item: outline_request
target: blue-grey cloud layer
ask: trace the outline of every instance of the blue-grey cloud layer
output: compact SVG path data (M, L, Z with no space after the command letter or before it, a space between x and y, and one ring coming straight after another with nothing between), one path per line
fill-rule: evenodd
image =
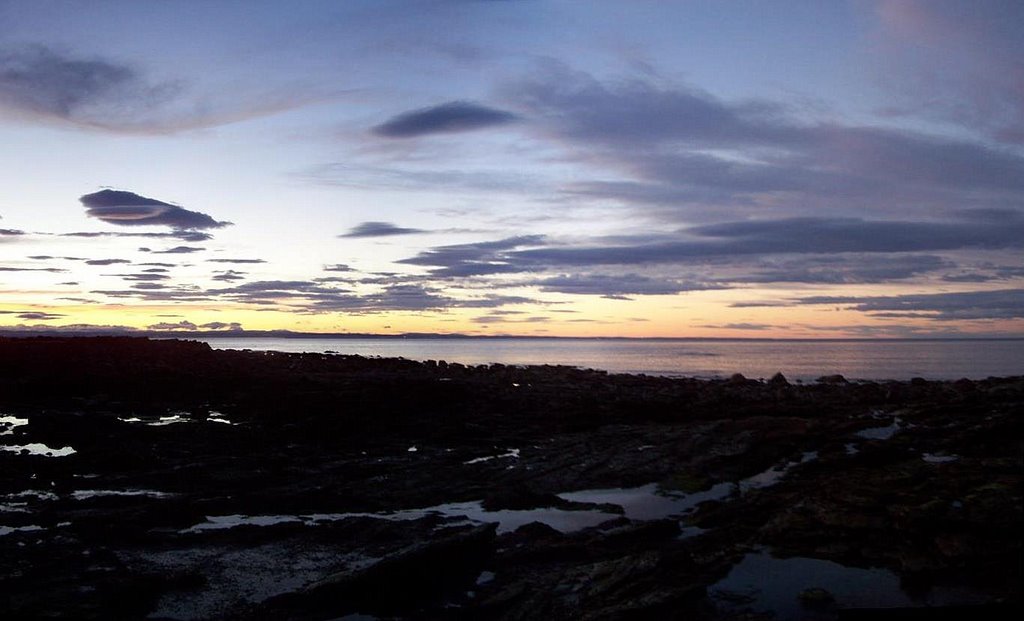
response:
M711 259L733 259L760 255L791 254L896 253L948 250L1024 248L1024 218L1013 217L999 220L968 220L941 222L872 221L855 218L790 218L774 220L730 222L687 228L674 235L660 235L636 238L633 243L607 242L564 246L539 236L527 236L482 243L438 247L402 261L409 264L433 267L437 276L464 276L534 271L564 267L590 267L600 265L627 265L693 263Z
M922 318L946 321L988 319L1005 319L1024 318L1024 289L1004 289L1000 290L883 296L852 297L848 296L815 296L795 299L790 303L804 305L836 305L867 313L876 317L899 318Z
M568 154L592 168L617 172L619 179L579 180L565 187L566 194L580 198L615 200L634 205L660 205L688 218L714 219L714 209L724 215L766 207L792 214L805 213L868 211L883 212L898 208L904 211L1007 206L1024 195L1024 156L977 142L904 130L803 120L791 109L769 101L728 102L696 89L639 79L616 82L604 82L584 73L556 66L505 87L505 98L530 118L543 135L564 145Z

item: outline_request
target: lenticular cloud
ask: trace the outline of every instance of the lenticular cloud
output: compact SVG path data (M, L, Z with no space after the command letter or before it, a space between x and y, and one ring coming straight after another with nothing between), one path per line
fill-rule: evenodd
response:
M79 200L86 207L88 215L110 224L125 226L135 226L146 225L167 226L177 230L220 228L232 223L224 221L217 221L207 214L188 210L172 204L139 195L132 192L106 189L98 192L82 196Z

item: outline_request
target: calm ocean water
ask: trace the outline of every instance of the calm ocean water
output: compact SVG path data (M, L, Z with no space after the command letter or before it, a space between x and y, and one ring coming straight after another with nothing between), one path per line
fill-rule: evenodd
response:
M216 349L244 349L292 352L330 352L423 360L434 359L473 365L493 363L516 365L539 364L566 365L607 370L611 372L674 376L725 377L738 372L752 378L767 378L780 371L791 379L812 380L822 375L841 374L851 379L908 379L916 376L931 379L979 378L1024 374L1024 340L848 341L791 341L639 339L555 339L503 338L479 339L443 338L240 338L218 337L206 339Z

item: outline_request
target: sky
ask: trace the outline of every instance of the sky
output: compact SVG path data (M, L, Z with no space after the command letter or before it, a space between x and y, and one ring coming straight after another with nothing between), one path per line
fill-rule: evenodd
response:
M1024 4L1016 0L741 1L567 0L128 1L0 0L0 329L272 330L393 334L419 332L495 335L784 338L1024 336Z

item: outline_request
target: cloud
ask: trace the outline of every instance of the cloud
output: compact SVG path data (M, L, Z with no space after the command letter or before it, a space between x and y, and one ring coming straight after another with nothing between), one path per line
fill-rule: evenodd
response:
M335 264L333 265L325 265L323 268L324 271L331 272L351 272L355 270L346 264Z
M25 231L14 229L0 229L0 236L22 236L26 234Z
M379 136L391 138L411 138L434 134L444 134L476 130L509 124L519 119L513 113L465 101L453 101L431 107L424 108L400 114L373 128L372 132Z
M276 113L315 103L337 98L343 91L314 84L259 85L254 88L232 88L229 94L220 93L204 94L191 91L182 80L151 81L139 68L113 59L81 56L39 45L0 49L0 114L44 122L66 124L84 129L132 134L162 134L217 126Z
M25 116L43 119L64 121L86 126L111 127L114 109L121 108L122 113L154 106L160 101L175 96L178 88L170 83L153 85L147 84L139 73L129 66L97 58L78 58L60 53L43 46L34 46L16 50L0 51L0 108Z
M745 274L734 273L734 280L752 282L872 282L904 278L952 265L933 254L892 258L896 254L973 249L1024 249L1024 217L929 222L802 217L728 222L690 227L670 234L584 240L569 245L541 236L521 236L494 241L435 247L399 263L432 267L430 274L436 278L460 278L612 265L626 266L683 264L694 265L709 261L740 264ZM766 265L761 269L751 269L750 259L775 255L817 255ZM869 257L874 254L886 255L886 259Z
M672 295L687 291L696 291L727 288L723 284L688 281L668 278L652 278L632 273L621 275L595 274L565 274L521 282L516 284L539 287L540 291L580 295L598 295L606 297L614 296L620 299L629 295Z
M163 331L193 331L197 330L198 326L192 322L185 320L176 323L162 322L147 326L148 330Z
M440 278L496 274L526 270L527 268L509 264L509 251L517 248L541 245L546 244L546 237L538 235L528 235L511 237L493 241L441 246L430 249L410 258L399 260L398 263L437 267L430 272L432 276Z
M246 273L233 270L228 270L216 273L216 274L210 278L215 281L226 282L231 282L245 279Z
M948 250L971 248L999 249L1024 247L1024 218L1002 224L985 222L927 222L866 220L855 218L786 218L774 220L733 222L695 227L683 230L678 241L655 240L650 243L583 247L555 247L520 250L506 256L513 261L551 265L588 266L602 264L627 264L690 262L712 257L732 258L741 256L791 253L802 254L876 253Z
M339 235L338 237L345 238L379 237L416 234L427 232L419 229L399 227L393 224L385 222L370 221L364 222L354 227L347 233Z
M1002 290L864 297L842 296L816 296L792 299L789 303L801 305L838 305L877 317L896 318L922 318L945 321L984 319L1007 319L1024 318L1024 289L1002 289Z
M885 55L883 79L892 93L901 98L901 102L882 111L893 116L920 115L949 121L982 133L1005 143L1024 145L1024 73L1020 59L1024 57L1024 46L1019 27L1024 21L1024 5L1015 0L991 0L979 3L966 3L947 0L880 0L875 6L879 24L880 53Z
M512 319L503 314L495 313L488 313L490 314L475 317L470 320L474 323L487 325L496 323L507 324L525 324L546 323L551 321L550 317L538 315L520 318Z
M240 264L259 264L266 263L266 261L261 259L239 258L218 258L214 259L207 259L206 262L217 263Z
M116 274L126 281L142 282L157 281L167 280L170 278L167 274L159 273L139 273L135 274Z
M1024 196L1024 157L1017 153L966 140L903 130L810 120L779 104L761 100L730 102L693 88L641 79L602 82L588 74L553 65L529 78L509 83L502 89L506 99L532 119L529 129L562 146L567 157L589 168L595 178L578 180L564 187L566 199L613 200L640 207L658 205L664 209L653 216L674 220L712 219L719 214L734 216L768 208L787 215L872 212L934 213L937 208L1006 206L1009 197Z
M66 316L62 314L43 312L24 312L17 314L17 317L24 320L48 321L60 318Z
M293 281L272 280L249 282L226 288L211 289L201 293L196 291L177 291L188 299L203 296L209 299L287 309L293 312L312 313L338 312L371 313L390 311L436 311L452 308L493 308L514 304L533 303L537 301L525 297L491 294L467 298L452 297L439 288L423 283L398 283L381 286L375 291L357 294L350 290L319 281ZM105 291L97 292L118 297L139 297L154 299L148 292L128 291ZM169 294L163 299L173 299L174 294Z
M126 191L105 189L95 193L81 196L79 200L87 209L87 215L97 218L107 223L125 226L158 225L182 230L219 228L230 225L230 222L220 222L203 213L190 211L175 205Z
M170 232L111 232L107 231L101 232L76 232L59 234L63 237L94 238L112 237L125 238L177 239L188 242L197 242L210 241L213 237L211 234L199 231L189 230L178 230Z
M210 322L208 323L200 324L199 327L204 329L222 331L220 330L239 331L243 329L242 324L237 322L232 322L228 323L224 322Z
M759 331L767 330L775 328L777 326L770 324L753 323L741 322L736 323L716 324L706 324L699 327L706 328L736 330Z
M26 268L18 267L0 266L0 272L38 272L61 273L67 272L68 270L60 268Z
M87 261L86 259L85 264L89 265L102 266L107 266L115 264L127 264L132 262L130 260L122 259L92 259Z
M150 251L154 254L187 254L199 252L206 250L202 247L182 246L176 246L168 249L154 251Z
M847 254L834 255L816 255L781 258L763 258L753 265L739 265L730 275L721 277L723 281L734 283L798 283L821 284L854 284L879 283L905 279L956 266L950 260L934 255L902 254Z

